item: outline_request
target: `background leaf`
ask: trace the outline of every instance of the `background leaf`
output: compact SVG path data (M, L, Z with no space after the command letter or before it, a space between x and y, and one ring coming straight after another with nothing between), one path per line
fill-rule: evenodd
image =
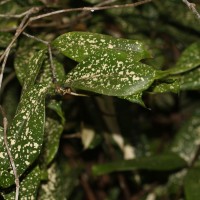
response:
M185 72L190 70L200 65L200 54L199 56L200 48L200 43L198 42L196 42L188 47L181 55L176 64L174 68L169 69L169 72L172 74L177 74Z
M146 157L137 158L133 160L122 160L100 165L97 165L93 166L92 170L94 175L100 175L117 171L127 171L139 169L153 170L164 171L173 170L181 168L186 166L186 162L177 155L175 154L163 154L161 155L157 155Z
M191 118L184 122L184 123L176 135L172 143L171 148L170 148L172 152L179 154L185 160L189 163L193 160L197 150L198 150L200 142L200 131L199 133L200 125L200 111L198 108L193 114L191 117Z
M197 168L193 168L188 171L188 173L185 178L184 183L184 191L186 196L186 200L198 200L200 195L199 187L200 181L200 169L198 166Z

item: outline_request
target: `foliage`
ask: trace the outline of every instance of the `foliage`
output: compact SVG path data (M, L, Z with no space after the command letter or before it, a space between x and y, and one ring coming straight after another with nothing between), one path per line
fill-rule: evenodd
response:
M200 138L200 119L199 100L200 78L199 72L200 61L199 22L188 8L180 1L170 0L166 1L155 1L136 7L106 9L101 11L83 11L76 15L72 12L65 13L34 21L28 25L26 31L33 33L34 37L22 35L16 39L7 61L1 92L1 101L9 122L8 130L6 134L7 142L16 166L20 182L20 199L50 199L54 200L71 199L127 199L175 199L195 200L199 199L200 174L199 170ZM14 36L13 31L20 25L21 19L10 16L22 13L33 7L39 7L40 11L31 16L34 16L62 8L74 8L90 6L100 6L106 2L99 0L86 0L81 2L58 0L51 1L45 0L17 0L0 3L0 12L8 16L0 19L0 57ZM9 199L15 199L15 177L6 148L3 129L5 124L2 123L0 129L0 198ZM200 8L197 1L195 7ZM131 3L127 0L122 3Z

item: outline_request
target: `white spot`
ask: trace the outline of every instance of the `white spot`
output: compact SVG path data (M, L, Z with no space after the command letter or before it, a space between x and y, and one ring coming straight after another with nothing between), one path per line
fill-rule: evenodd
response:
M0 158L4 159L5 158L3 153L1 151L0 153Z
M12 139L11 140L11 145L14 145L16 141Z
M109 43L108 48L113 49L114 47L114 46L110 44Z
M25 164L28 165L31 163L29 161L25 161Z

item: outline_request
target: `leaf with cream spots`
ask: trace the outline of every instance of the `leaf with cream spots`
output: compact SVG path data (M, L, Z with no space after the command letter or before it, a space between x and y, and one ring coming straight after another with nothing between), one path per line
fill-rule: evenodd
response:
M80 62L84 60L85 58L94 54L99 50L107 50L112 49L121 52L121 51L131 55L134 59L136 61L140 60L144 58L150 57L149 52L147 51L143 42L136 40L132 40L119 38L115 38L111 36L96 33L82 32L70 32L60 36L56 39L54 40L52 44L61 52L66 56L76 61Z
M123 96L135 94L148 88L158 76L158 71L147 65L139 62L135 62L134 58L128 54L124 52L117 52L113 50L101 51L97 52L93 55L87 58L80 63L70 72L67 75L65 83L65 86L77 89L85 90L107 95L118 96Z
M7 135L8 142L19 176L21 176L32 163L33 163L40 153L41 148L43 141L44 126L45 112L45 97L49 89L43 85L31 86L30 90L24 93L18 106L17 111L9 129ZM7 154L4 153L5 148L0 159L0 175L1 173L0 186L3 187L8 187L14 183L14 177L13 172L8 159Z
M20 194L20 200L35 199L36 199L37 193L38 188L40 183L40 170L38 166L33 169L32 169L30 173L26 175L26 176L20 183L20 191L19 196ZM11 193L5 194L3 195L6 200L14 200L15 198L15 192L15 188L13 188L14 191L10 192Z
M125 99L133 103L139 104L140 105L144 107L146 107L142 99L142 92L140 92L138 93L126 96L123 96L119 98Z
M31 68L35 68L36 72L37 72L38 72L37 68L40 68L44 58L39 52L40 50L45 48L44 44L29 38L22 38L19 42L19 47L18 47L14 61L14 64L16 75L21 85L23 85L26 78L27 78L27 74L32 75L28 73L31 71ZM37 58L37 56L39 60L38 63L40 65L36 65L38 64L34 62L34 58ZM37 73L36 74L33 76L37 76ZM30 47L31 45L31 49Z

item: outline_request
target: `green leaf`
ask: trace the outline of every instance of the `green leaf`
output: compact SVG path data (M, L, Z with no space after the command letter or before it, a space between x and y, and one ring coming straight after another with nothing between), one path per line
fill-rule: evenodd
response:
M141 60L143 58L149 57L149 54L145 48L145 46L141 41L135 40L131 40L118 38L114 38L110 36L95 33L83 32L70 32L60 36L56 39L53 41L53 45L61 52L66 56L74 60L79 62L83 61L86 57L93 55L99 50L107 50L111 49L128 53L133 57L135 61Z
M156 83L154 87L153 88L153 92L156 93L162 93L169 92L178 93L180 90L180 80L178 79L171 79L173 78L170 79L162 80L162 82Z
M22 86L24 82L27 77L27 73L28 75L30 70L35 68L36 72L35 76L37 76L37 75L42 64L44 60L46 52L40 52L40 50L45 48L46 47L42 44L34 40L28 38L22 38L19 42L19 46L16 52L16 55L14 61L14 65L16 74L19 81ZM33 60L35 59L36 61L37 57L39 59L38 66L34 66L37 65L37 63ZM31 45L31 49L30 47Z
M92 171L94 175L100 175L117 171L130 171L138 169L153 170L164 171L173 170L185 167L186 166L186 162L176 154L161 154L163 155L158 155L146 157L137 158L133 160L125 160L115 161L110 163L98 165L93 166Z
M20 194L20 200L35 199L36 199L38 189L40 182L40 170L38 166L37 166L20 182L20 191L19 196ZM3 195L6 200L11 200L15 199L15 191L13 191L11 192Z
M35 82L40 69L42 65L45 58L45 56L46 50L40 50L39 52L35 53L33 57L31 59L28 65L28 68L26 70L26 77L24 81L23 90L23 92L27 90L29 87L33 86ZM24 77L25 75L24 73ZM28 77L27 75L28 73Z
M142 99L142 92L137 93L132 95L125 96L121 96L120 98L125 99L133 103L136 103L144 107L145 107L145 105Z
M200 68L198 68L200 67L196 68L192 70L181 75L180 82L181 80L181 89L184 90L199 90L200 88Z
M176 67L170 68L172 69L166 70L171 74L177 74L185 72L195 68L200 65L200 42L196 42L191 45L182 53L175 66Z
M51 67L49 58L45 58L45 59L41 68L41 73L39 77L38 78L37 82L51 86L53 81L52 78L52 69ZM57 82L58 83L63 83L63 81L65 77L65 73L63 65L60 63L55 59L53 59L53 65L55 69L55 74Z
M0 32L0 48L6 48L8 46L12 39L13 35L9 33L5 32Z
M180 155L180 157L181 157L189 163L192 161L195 155L200 143L200 131L199 133L200 127L200 110L196 110L192 117L185 122L184 123L181 128L176 135L171 146L171 151L175 153Z
M188 173L185 178L184 183L184 189L186 200L199 200L200 194L199 186L200 184L200 168L191 168L193 169L189 169Z
M135 94L148 88L159 75L158 71L147 65L137 62L131 57L127 54L123 52L118 52L111 50L109 51L105 51L97 52L92 56L87 58L76 66L72 71L68 73L65 82L65 86L77 89L85 90L102 94L116 96L123 96Z
M49 102L48 107L49 108L56 112L57 114L61 119L61 124L64 125L65 121L65 117L63 111L62 110L61 103L63 102L59 102L55 100L53 100Z
M30 90L24 93L18 106L17 111L10 127L7 134L7 138L8 142L19 176L21 176L28 167L33 163L40 153L40 151L43 141L44 126L45 110L45 101L44 103L45 96L49 89L41 85L37 85L30 88ZM0 184L1 187L8 187L14 183L14 178L12 170L4 145L1 135L0 146L0 177L1 175Z
M45 125L45 132L44 136L43 149L41 155L42 162L41 163L42 168L46 170L46 166L53 160L58 150L59 146L60 138L61 134L63 131L63 125L62 125L56 120L52 119L48 117L46 120Z

